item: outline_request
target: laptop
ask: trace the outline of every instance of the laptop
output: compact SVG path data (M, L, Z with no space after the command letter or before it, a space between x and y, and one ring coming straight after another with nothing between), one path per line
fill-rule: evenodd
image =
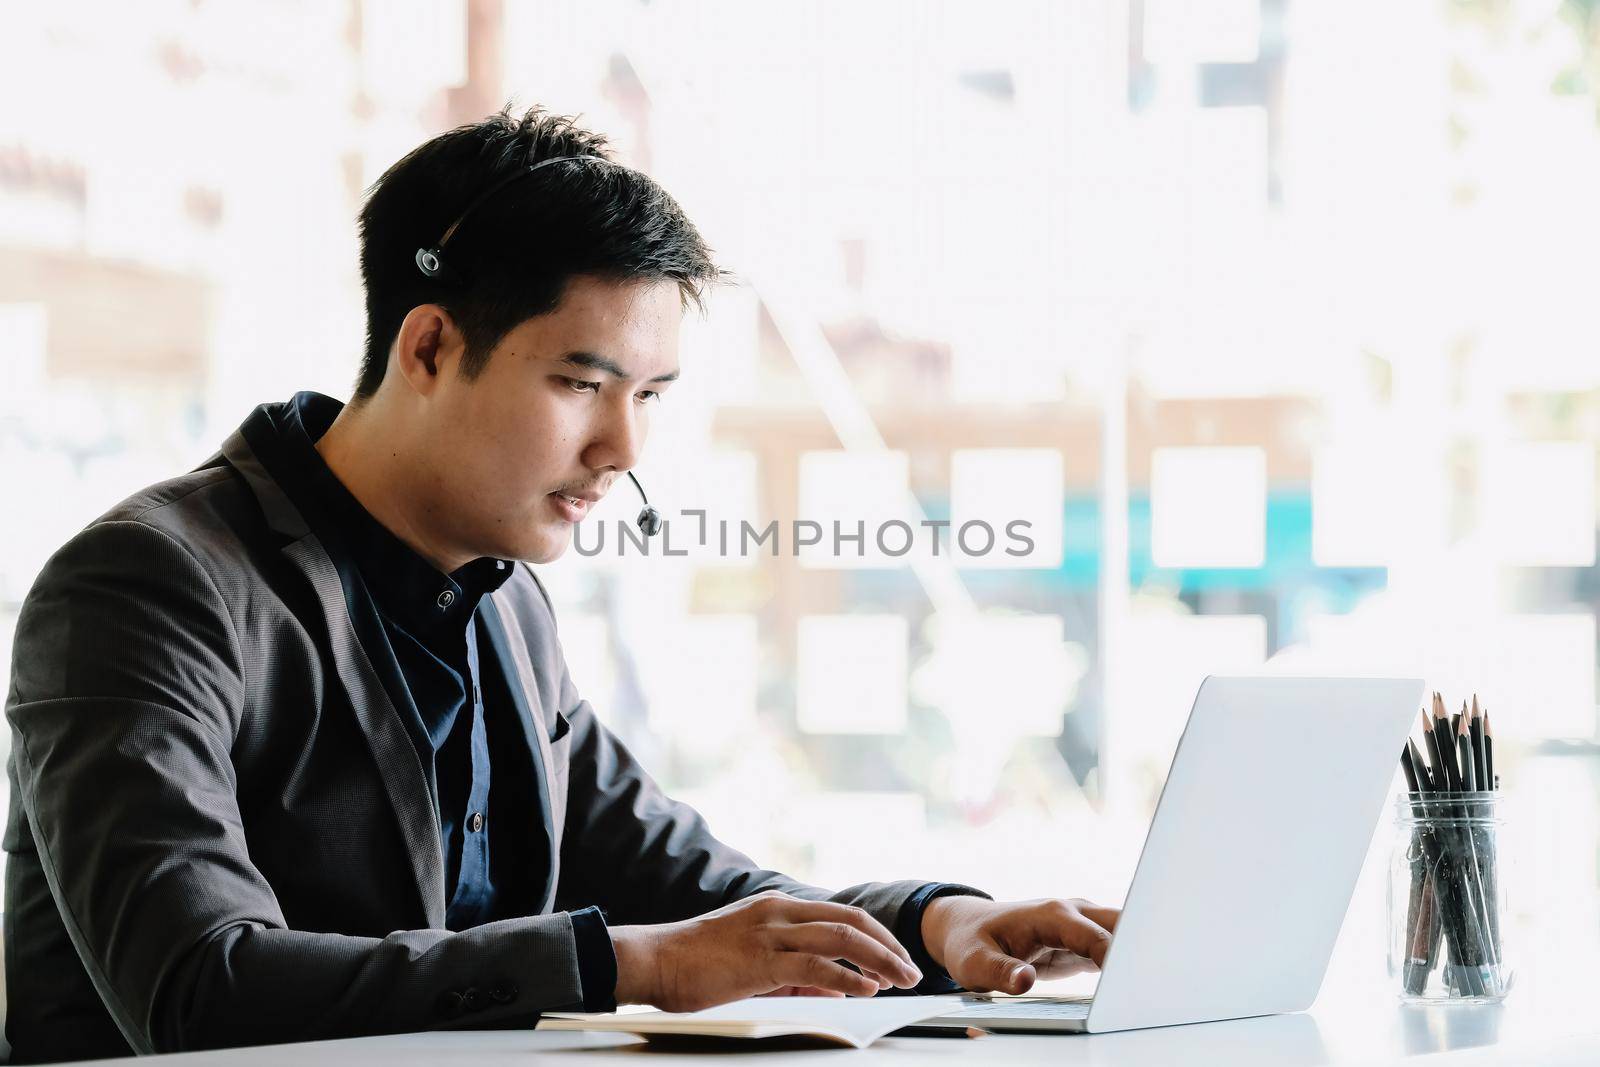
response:
M1316 996L1425 687L1422 679L1376 678L1209 677L1201 684L1156 809L1095 993L1084 997L963 996L962 1009L922 1023L1014 1032L1105 1032L1304 1011Z

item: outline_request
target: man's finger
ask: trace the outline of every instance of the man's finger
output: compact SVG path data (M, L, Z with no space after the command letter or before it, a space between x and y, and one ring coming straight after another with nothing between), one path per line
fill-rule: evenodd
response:
M1106 928L1087 916L1074 905L1061 901L1050 901L1034 910L1035 921L1031 933L1039 947L1065 949L1092 960L1098 967L1102 965L1112 936Z
M875 938L846 923L829 921L799 923L785 927L775 932L775 942L779 948L809 953L828 959L843 959L853 964L871 977L882 975L888 984L909 988L915 986L922 978L915 968Z
M802 952L780 952L777 957L775 979L784 985L801 986L831 991L850 996L875 996L881 989L876 981L823 957Z
M1120 916L1121 909L1084 903L1077 906L1080 913L1106 930L1114 933Z
M960 980L967 989L976 992L989 992L996 991L1012 994L1024 993L1033 986L1037 976L1035 968L1026 962L992 948L981 948L969 956L960 967Z
M801 900L797 898L787 898L781 903L781 913L796 923L809 922L825 922L846 923L884 945L908 967L915 968L909 953L885 927L869 914L861 909L833 902Z

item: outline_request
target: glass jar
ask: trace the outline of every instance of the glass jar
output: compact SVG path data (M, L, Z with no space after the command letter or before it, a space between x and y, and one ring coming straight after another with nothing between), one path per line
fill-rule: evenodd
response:
M1410 1001L1466 1000L1499 1002L1509 991L1513 978L1502 930L1507 911L1506 886L1497 862L1502 812L1499 792L1464 792L1460 793L1404 793L1397 799L1395 835L1388 878L1388 968L1402 999Z

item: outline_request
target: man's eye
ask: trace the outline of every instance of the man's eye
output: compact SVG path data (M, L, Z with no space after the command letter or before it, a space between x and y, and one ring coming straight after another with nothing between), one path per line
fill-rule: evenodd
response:
M597 392L601 383L592 381L567 378L563 379L572 390L578 392Z
M640 403L645 403L653 401L659 401L661 397L660 391L645 390L636 395Z

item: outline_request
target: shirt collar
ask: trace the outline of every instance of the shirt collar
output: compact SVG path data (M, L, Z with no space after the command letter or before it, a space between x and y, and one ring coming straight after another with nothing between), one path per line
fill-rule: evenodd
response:
M512 575L511 561L483 556L446 575L375 519L330 470L314 446L344 407L338 400L313 392L300 392L289 402L269 408L282 450L277 468L294 483L285 487L301 506L312 529L322 536L330 552L341 552L355 565L382 612L417 637L461 632L484 596L502 586Z

